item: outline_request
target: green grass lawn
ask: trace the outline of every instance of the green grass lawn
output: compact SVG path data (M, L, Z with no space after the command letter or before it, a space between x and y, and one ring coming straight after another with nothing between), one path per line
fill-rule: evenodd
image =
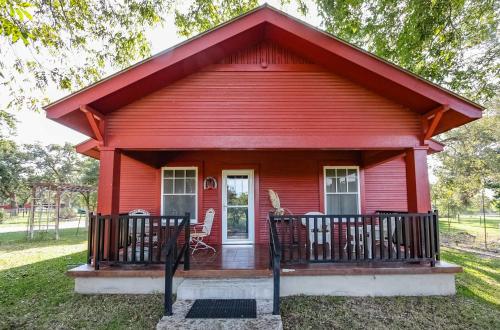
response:
M153 329L162 315L162 295L80 295L73 292L73 280L65 275L65 270L85 262L86 233L81 231L75 236L76 229L64 229L60 241L54 241L49 234L32 242L26 242L23 233L0 234L0 329L127 329ZM464 266L465 272L457 277L458 295L454 297L412 297L368 298L318 297L290 297L282 300L282 313L285 329L350 328L455 328L500 329L500 259L485 258L451 249L443 249L443 258Z
M480 223L479 216L461 216L460 221L455 218L448 219L444 217L440 217L440 231L444 240L452 244L456 244L473 248L480 248L484 249L484 224ZM486 217L486 235L489 250L500 250L500 218Z
M500 259L483 258L471 253L465 253L451 249L443 249L443 259L464 266L464 273L457 275L457 295L452 297L382 297L358 298L336 297L289 297L282 299L282 316L285 329L341 329L345 328L356 329L385 329L389 328L398 329L500 329Z
M32 242L27 242L24 237L25 233L16 233L0 234L0 329L122 329L126 328L145 329L153 329L162 314L162 295L124 295L92 296L80 295L73 292L74 281L65 275L66 270L77 265L85 262L87 233L82 231L76 236L76 229L61 230L61 240L55 241L48 235Z

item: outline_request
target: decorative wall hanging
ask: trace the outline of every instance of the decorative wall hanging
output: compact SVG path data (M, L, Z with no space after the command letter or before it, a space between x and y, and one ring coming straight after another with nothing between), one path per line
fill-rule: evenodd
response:
M217 189L217 182L216 178L212 177L206 177L203 184L204 190L208 190Z

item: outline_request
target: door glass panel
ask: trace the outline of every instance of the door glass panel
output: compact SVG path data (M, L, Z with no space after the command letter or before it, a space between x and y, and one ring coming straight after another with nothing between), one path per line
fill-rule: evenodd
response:
M227 212L227 239L249 239L248 230L248 207L228 207Z
M248 217L249 189L249 175L227 175L226 180L227 206L227 239L244 240L249 238L249 221Z
M227 206L248 206L248 176L244 175L239 176L227 176Z

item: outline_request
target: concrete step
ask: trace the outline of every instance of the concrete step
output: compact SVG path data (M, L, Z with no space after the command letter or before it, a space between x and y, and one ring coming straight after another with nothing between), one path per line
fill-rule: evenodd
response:
M181 300L177 300L173 305L173 316L164 316L157 325L157 330L183 329L184 330L249 330L263 329L270 330L283 330L281 316L272 314L272 300L257 300L257 318L253 319L186 319L185 317L195 301Z
M228 278L226 279L186 279L181 283L177 289L177 299L182 300L211 299L273 299L273 282L272 278Z

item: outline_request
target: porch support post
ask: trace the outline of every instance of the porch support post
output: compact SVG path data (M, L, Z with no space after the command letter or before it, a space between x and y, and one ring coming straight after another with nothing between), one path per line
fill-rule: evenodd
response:
M117 215L119 211L120 177L121 154L118 149L106 147L100 147L100 167L98 189L98 199L97 212L104 216L111 215ZM105 217L102 234L104 235L104 259L111 260L115 259L115 248L117 221L117 217Z
M407 191L408 211L415 213L425 213L431 210L430 193L430 188L428 175L427 156L428 147L418 147L407 149L405 158L406 162L406 175Z
M120 176L120 161L121 157L119 150L114 148L102 147L100 149L100 167L98 189L98 199L97 212L104 215L117 214L119 211Z

